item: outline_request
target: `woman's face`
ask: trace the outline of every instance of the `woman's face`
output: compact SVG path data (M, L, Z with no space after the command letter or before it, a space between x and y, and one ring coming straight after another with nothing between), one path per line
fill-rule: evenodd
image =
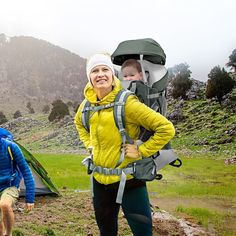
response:
M111 69L110 71L109 67L102 65L98 66L97 66L92 69L90 75L90 80L93 87L97 90L101 90L108 89L112 90L113 75Z

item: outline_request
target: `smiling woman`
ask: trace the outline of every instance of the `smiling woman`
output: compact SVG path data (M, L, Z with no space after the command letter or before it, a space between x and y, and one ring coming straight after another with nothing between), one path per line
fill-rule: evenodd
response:
M118 231L118 213L121 206L134 236L143 235L148 236L152 236L152 220L149 199L145 181L135 178L131 175L122 171L130 164L144 157L148 157L152 155L162 148L174 135L174 127L165 117L151 109L139 101L137 97L133 94L129 94L126 101L116 101L117 97L125 96L126 92L122 88L121 82L116 78L110 56L100 53L92 56L87 62L86 71L89 82L86 86L84 90L85 99L81 104L75 116L75 122L80 138L86 147L91 153L91 158L87 158L82 162L88 165L88 173L92 173L93 195L93 203L95 212L95 216L100 232L100 236L116 236ZM154 133L149 140L138 146L136 141L138 137L141 125ZM114 111L122 108L125 110L124 117L126 121L126 128L119 128L118 130L114 117ZM86 122L84 114L88 115L88 129L84 126ZM89 102L91 106L86 106ZM125 133L125 137L120 134Z

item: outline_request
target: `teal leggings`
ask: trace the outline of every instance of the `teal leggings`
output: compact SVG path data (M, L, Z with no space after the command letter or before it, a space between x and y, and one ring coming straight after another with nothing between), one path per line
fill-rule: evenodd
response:
M146 186L145 182L133 179L128 181L127 181L121 205L124 213L132 232L134 236L152 236L152 221L150 205ZM94 179L94 196L93 201L95 213L96 220L100 231L100 236L117 236L118 230L118 216L120 205L116 203L116 198L118 187L118 183L109 185L103 185L99 183Z

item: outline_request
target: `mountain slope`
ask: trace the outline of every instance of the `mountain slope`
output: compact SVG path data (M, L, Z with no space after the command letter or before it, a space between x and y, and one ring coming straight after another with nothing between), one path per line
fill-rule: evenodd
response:
M168 117L174 124L176 131L176 135L172 141L172 146L179 154L190 155L204 155L208 153L213 152L223 158L228 158L236 154L236 88L230 95L230 100L225 100L222 107L219 106L218 102L210 100L198 99L185 101L181 100L170 100L168 107ZM29 114L17 119L11 119L6 123L1 125L1 127L8 129L13 133L17 141L28 149L33 152L56 152L80 153L85 151L77 133L73 120L75 113L71 110L70 115L57 122L48 122L48 114ZM230 107L229 101L233 102Z
M15 111L16 109L25 110L27 102L31 102L33 108L41 110L43 105L50 103L56 99L60 98L66 102L69 101L74 101L81 102L83 94L82 89L85 85L87 81L85 71L85 60L77 55L67 50L54 45L42 40L31 37L22 36L9 38L2 34L1 33L0 38L0 101L1 99L0 110L6 111L6 113Z

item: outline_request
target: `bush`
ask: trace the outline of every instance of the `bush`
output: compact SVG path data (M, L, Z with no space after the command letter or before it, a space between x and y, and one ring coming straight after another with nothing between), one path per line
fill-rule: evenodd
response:
M62 100L57 100L52 103L52 107L53 106L51 113L50 113L48 118L50 122L51 122L55 120L59 120L63 118L67 115L70 115L68 107Z
M13 114L13 118L16 119L20 117L22 117L22 115L20 111L18 110Z
M8 121L6 117L2 111L0 111L0 125L6 123Z

